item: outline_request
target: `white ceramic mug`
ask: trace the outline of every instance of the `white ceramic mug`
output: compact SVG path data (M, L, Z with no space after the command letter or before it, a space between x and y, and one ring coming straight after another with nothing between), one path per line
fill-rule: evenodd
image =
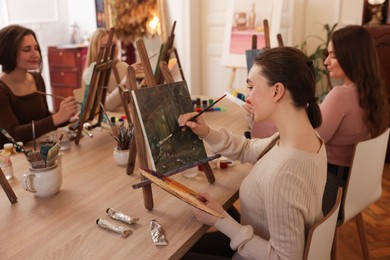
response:
M24 174L21 179L21 184L25 190L33 193L39 197L48 197L53 195L57 193L60 189L62 182L62 172L61 155L55 164L49 167L40 169L35 169L30 167L28 172Z

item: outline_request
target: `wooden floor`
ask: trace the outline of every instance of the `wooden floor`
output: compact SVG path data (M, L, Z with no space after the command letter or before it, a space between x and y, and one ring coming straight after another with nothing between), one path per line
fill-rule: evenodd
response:
M372 260L390 260L390 163L386 163L385 165L382 183L382 195L381 199L364 211L363 216L368 243L369 252ZM350 221L342 226L340 230L338 253L338 259L342 260L363 259L362 249L360 245L359 238L355 221Z
M363 216L370 255L372 260L390 260L390 163L385 163L382 185L382 197L378 201L363 212ZM338 260L354 260L363 259L363 256L355 220L351 220L343 225L340 229L340 232L338 248ZM239 201L237 201L234 206L239 209Z

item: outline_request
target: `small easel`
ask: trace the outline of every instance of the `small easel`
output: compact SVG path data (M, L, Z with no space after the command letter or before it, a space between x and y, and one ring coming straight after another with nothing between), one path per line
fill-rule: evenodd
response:
M166 42L162 46L155 72L155 77L153 77L153 73L151 67L149 58L141 57L141 62L146 65L144 69L145 73L145 79L147 83L151 80L151 84L146 85L152 86L163 84L164 79L165 77L166 82L174 82L173 78L168 68L167 63L171 55L173 49L177 59L180 72L184 82L184 75L182 71L181 65L178 57L176 48L173 48L173 44L175 35L174 32L176 24L176 20L172 27L171 33ZM119 84L120 79L117 70L113 70L115 75L121 97L122 104L129 124L133 124L131 120L132 116L128 108L128 105L131 101L130 93L129 90L123 89ZM129 175L133 174L134 172L135 163L137 151L136 145L131 145L136 143L134 134L130 142L128 163L127 167L126 172ZM133 69L129 67L127 71L127 78L131 87L130 91L137 89L136 78L135 73ZM144 52L147 56L146 48L143 46L140 47L144 49ZM164 68L162 69L158 64L164 64ZM145 84L140 83L140 87L145 86ZM158 83L159 80L162 83Z
M8 198L12 205L13 204L17 202L17 198L13 190L5 176L3 172L0 167L0 183Z
M270 48L270 39L269 24L267 19L264 19L263 22L264 33L265 45L264 49L266 49ZM233 89L233 85L235 78L237 70L237 68L236 67L232 67L232 70L228 85L228 89L229 91ZM252 50L258 49L257 48L257 37L258 36L254 35L252 37Z
M107 46L103 47L99 50L98 57L95 65L93 69L92 75L87 95L82 112L79 119L78 128L75 143L78 144L80 140L83 128L83 125L85 122L93 120L96 114L96 111L98 111L98 122L92 127L100 126L102 121L104 112L100 104L104 105L107 92L107 88L104 86L108 86L111 70L112 68L118 85L120 83L119 74L116 67L116 63L117 61L114 57L115 49L116 47L112 40L115 32L114 28L111 28L110 31Z
M277 38L279 48L280 47L284 46L284 42L283 41L282 36L279 32L276 36Z
M131 156L133 161L135 161L135 150L138 156L139 167L145 169L149 168L148 163L149 162L146 150L146 144L142 130L140 120L141 120L138 116L133 98L130 94L128 90L123 90L122 95L122 100L124 104L125 112L127 109L126 115L130 113L135 128L135 142L132 141L130 145L131 146L129 160ZM149 87L156 86L156 81L153 74L148 56L145 45L142 39L138 39L136 44L143 67L146 81ZM145 208L151 210L154 205L151 187L151 182L142 175L141 176L141 182L132 186L135 188L142 188L143 192ZM186 165L187 169L203 163L203 167L208 181L210 183L215 183L215 178L208 161L209 161L218 157L221 155L217 155L217 156L205 159L204 161L194 163L190 165ZM173 83L173 78L169 71L166 62L162 61L160 64L161 73L167 82ZM128 67L128 78L131 90L135 90L137 89L134 69L132 67ZM166 176L173 175L185 169L183 168L177 170L165 173ZM130 100L131 108L129 113L126 101ZM131 164L131 170L134 171L134 164ZM128 168L128 175L130 170Z
M174 56L175 55L177 62L182 81L185 81L185 79L181 64L177 50L173 45L175 36L174 32L176 25L176 21L174 21L172 28L171 33L168 37L166 42L164 43L162 47L162 51L159 56L158 61L155 72L155 80L157 85L159 85L164 83L164 78L161 69L159 65L161 62L165 62L168 64L170 58L173 52Z

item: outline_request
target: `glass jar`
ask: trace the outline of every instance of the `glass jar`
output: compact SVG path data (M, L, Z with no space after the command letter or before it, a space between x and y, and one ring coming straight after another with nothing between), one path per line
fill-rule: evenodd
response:
M10 153L4 153L0 155L0 167L4 174L7 180L8 180L12 179L14 175L13 174L13 169L12 162L10 158Z
M126 166L128 162L129 154L129 150L119 150L116 148L115 147L113 154L114 159L117 164L118 165L122 166Z
M186 178L193 178L197 176L198 174L198 168L194 167L193 168L187 169L181 172L182 176Z
M12 143L7 143L3 145L4 151L9 153L11 154L13 153L13 149L14 147Z

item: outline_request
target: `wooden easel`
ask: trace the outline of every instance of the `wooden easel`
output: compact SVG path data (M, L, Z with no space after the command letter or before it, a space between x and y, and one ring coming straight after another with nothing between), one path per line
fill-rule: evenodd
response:
M0 183L8 198L12 205L13 204L17 202L17 198L13 190L5 176L3 172L0 167Z
M176 24L176 21L175 21L172 28L171 33L166 42L162 47L159 57L155 72L155 76L153 78L153 73L151 68L149 56L147 59L141 56L141 61L145 66L144 71L146 83L147 82L151 81L151 84L146 84L151 86L160 85L156 82L160 81L162 85L165 77L165 82L173 82L173 78L168 68L167 63L169 60L172 50L173 49L178 61L178 65L184 82L184 77L179 59L178 57L176 48L173 48L173 45L175 35L174 32ZM115 69L114 72L118 85L119 92L121 96L122 103L129 125L133 124L131 118L132 116L128 108L128 105L131 101L130 93L129 90L124 89L120 86L118 82L120 81L118 72ZM129 175L133 174L135 165L137 150L136 145L130 145L136 143L134 134L130 143L128 164L125 172ZM136 78L135 73L133 69L129 67L127 71L127 77L131 90L137 89ZM140 47L144 49L144 54L147 55L146 48L143 46ZM141 87L146 85L141 83ZM162 66L158 64L164 64L162 69Z
M276 36L277 37L278 45L279 47L284 46L284 42L283 41L282 36L279 32Z
M123 90L122 95L122 100L124 103L125 112L127 110L126 114L130 114L135 128L135 142L131 142L131 153L129 150L129 162L131 156L133 163L135 160L135 154L137 154L139 163L139 167L145 169L149 168L148 162L149 162L146 150L146 144L142 130L140 120L137 113L134 101L128 90ZM146 81L149 87L157 85L152 70L145 45L142 39L138 39L136 44L143 67ZM141 176L141 182L132 186L135 188L142 188L143 192L145 208L151 210L154 205L151 187L151 182L142 175ZM203 163L203 167L208 181L210 183L215 183L215 178L208 161L215 158L208 158L201 162L197 162L192 165L186 166L189 168L194 167L199 164ZM162 61L160 66L161 72L167 82L173 83L173 78L169 71L166 62ZM137 88L134 69L131 67L128 68L128 78L131 90L136 90ZM174 171L164 174L166 176L175 174L184 169ZM126 102L130 100L131 107L130 112ZM127 166L131 166L131 170L134 171L134 163ZM219 155L215 157L216 159Z
M107 92L107 88L104 86L107 86L110 78L111 69L113 69L116 80L118 85L120 83L119 74L116 67L116 63L117 61L114 57L116 47L112 40L115 32L114 28L111 28L110 31L107 46L100 49L96 63L93 69L91 80L88 91L87 95L82 112L79 119L78 128L75 143L78 144L80 140L83 128L83 125L85 122L93 120L96 114L96 111L98 111L98 122L92 127L100 126L102 121L104 112L100 104L104 105Z
M119 83L117 87L118 87L121 98L122 105L128 122L128 126L132 126L135 127L133 122L132 120L132 116L129 110L128 105L131 101L130 93L128 89L123 89ZM135 134L133 133L132 137L129 144L129 152L128 161L127 165L126 170L127 175L130 175L134 173L134 169L136 160L137 148L136 150L137 145L135 144L136 140L135 139ZM136 78L134 69L130 66L129 66L127 70L127 79L130 85L131 89L137 89ZM119 79L119 74L114 76ZM117 74L117 70L115 70L114 73ZM136 131L136 128L133 129ZM131 85L134 84L134 86Z
M270 39L269 24L267 19L264 19L263 22L264 33L265 45L264 49L270 48ZM230 92L233 88L233 84L236 76L237 70L237 68L236 67L232 67L232 70L228 85L228 89ZM258 36L254 35L252 37L252 49L257 49L257 37Z
M173 45L175 36L174 32L176 25L176 21L174 21L171 31L171 34L168 36L167 41L163 44L163 48L158 60L158 63L156 67L155 76L155 80L157 85L163 84L164 82L164 77L162 73L161 69L159 65L162 61L168 63L171 56L174 54L177 60L177 62L182 81L185 81L185 79L181 64L177 50Z

